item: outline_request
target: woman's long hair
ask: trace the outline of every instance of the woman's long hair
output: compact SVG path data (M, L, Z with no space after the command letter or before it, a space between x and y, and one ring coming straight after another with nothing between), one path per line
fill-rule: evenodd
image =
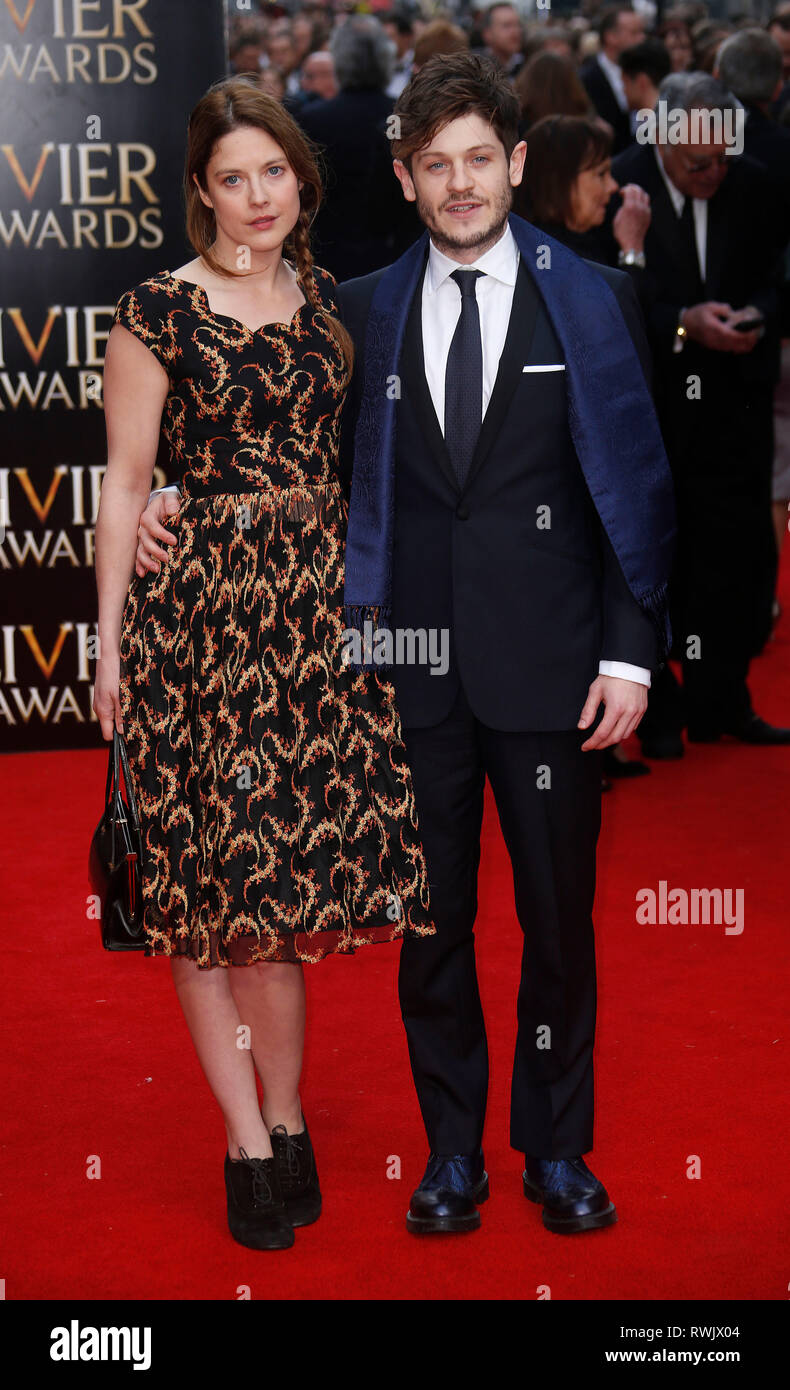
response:
M574 64L570 59L550 51L536 53L520 71L515 81L515 89L521 105L522 117L522 131L525 135L529 127L547 115L559 115L586 116L592 113L592 105Z
M206 169L218 141L241 126L263 130L280 146L297 178L302 181L299 218L283 245L283 252L292 258L307 300L322 314L343 355L346 365L345 385L350 378L353 361L353 341L342 323L322 307L313 272L313 258L310 246L310 228L322 198L321 178L311 145L299 126L277 100L260 90L254 82L242 77L231 77L213 84L197 104L190 115L184 177L187 235L192 246L213 272L220 275L241 278L244 274L221 265L214 250L217 229L214 211L202 201L193 174L206 192Z

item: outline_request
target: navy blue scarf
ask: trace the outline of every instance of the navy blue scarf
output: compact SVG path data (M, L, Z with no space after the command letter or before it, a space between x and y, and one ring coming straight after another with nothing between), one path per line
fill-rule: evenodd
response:
M601 275L560 243L512 213L508 221L524 263L544 301L565 356L569 427L586 483L632 594L652 620L658 635L660 662L666 658L671 642L667 592L675 535L675 504L670 471L652 399L616 296ZM368 666L371 650L364 645L364 629L390 628L394 493L395 430L399 361L408 314L422 271L428 240L428 231L381 276L372 299L366 329L363 391L356 430L345 566L345 621L348 630L357 629ZM538 269L539 247L550 248L551 269Z

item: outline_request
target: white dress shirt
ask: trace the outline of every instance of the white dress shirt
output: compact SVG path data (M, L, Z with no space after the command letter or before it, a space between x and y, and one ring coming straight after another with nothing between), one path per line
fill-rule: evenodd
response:
M599 65L611 87L618 105L622 111L628 115L631 134L635 134L637 119L637 111L630 111L626 94L620 66L603 52L599 52L596 56Z
M701 277L704 284L706 271L707 225L708 200L694 198L692 202L698 263ZM654 145L655 158L678 219L682 216L686 196L675 186L666 170L657 145Z
M628 112L629 108L621 71L619 65L609 58L607 54L602 51L597 54L597 60L614 94L620 109L624 112Z
M464 265L464 269L480 269L486 273L475 284L479 312L483 357L482 417L484 416L494 385L510 319L520 254L510 228L507 224L501 238L475 261ZM461 311L460 287L449 277L461 264L442 253L430 239L428 263L423 281L421 315L426 379L439 423L444 435L444 402L446 366L451 342ZM600 661L598 674L618 677L651 686L651 674L648 669L621 662Z

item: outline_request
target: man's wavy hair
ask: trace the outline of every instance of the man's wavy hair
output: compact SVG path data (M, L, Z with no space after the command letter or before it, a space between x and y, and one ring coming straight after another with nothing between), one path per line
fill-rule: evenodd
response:
M393 124L397 137L392 139L392 154L411 172L412 156L430 142L439 129L461 116L476 112L492 126L503 145L508 160L519 139L520 104L511 83L493 59L477 53L460 52L435 55L413 76L395 103L393 114L399 120Z

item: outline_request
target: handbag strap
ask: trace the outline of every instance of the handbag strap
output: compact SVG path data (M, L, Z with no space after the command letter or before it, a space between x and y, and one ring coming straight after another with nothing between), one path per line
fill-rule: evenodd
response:
M111 756L112 778L112 856L115 863L115 840L118 806L121 795L120 774L122 770L125 791L127 820L131 833L137 841L139 859L142 864L142 839L134 790L124 738L118 731L114 730Z

